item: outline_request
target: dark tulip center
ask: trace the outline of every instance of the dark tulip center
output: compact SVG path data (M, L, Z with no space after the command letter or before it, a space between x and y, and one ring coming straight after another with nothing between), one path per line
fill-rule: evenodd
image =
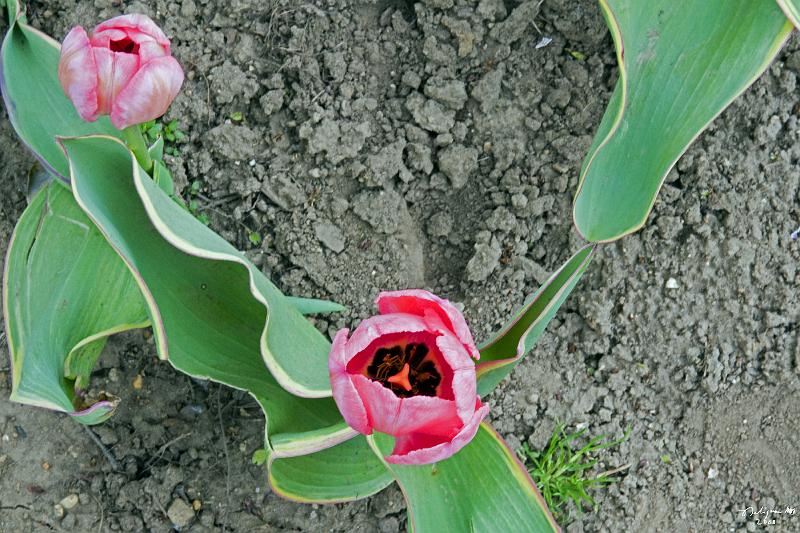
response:
M409 343L404 346L400 344L394 346L378 348L371 362L367 368L367 376L371 379L380 383L391 390L395 395L402 398L414 396L436 396L437 388L442 380L442 376L433 359L429 356L431 350L423 343Z
M125 36L125 38L118 40L110 41L110 49L115 52L120 52L133 54L138 53L139 45L129 38Z

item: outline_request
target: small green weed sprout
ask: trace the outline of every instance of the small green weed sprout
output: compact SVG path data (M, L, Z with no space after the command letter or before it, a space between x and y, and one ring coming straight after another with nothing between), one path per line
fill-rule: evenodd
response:
M556 520L563 524L568 518L567 503L572 501L578 514L582 513L585 504L595 510L596 503L588 491L617 481L614 475L626 469L629 465L593 475L591 472L598 462L597 454L601 451L618 445L627 440L631 429L627 428L623 438L607 442L607 435L600 435L593 438L580 448L573 450L573 444L585 434L586 428L570 434L566 433L564 424L558 422L547 446L542 452L533 450L525 442L518 452Z
M187 192L188 192L189 200L186 207L191 214L198 220L205 225L209 225L209 219L207 215L199 212L200 207L197 198L202 188L202 184L199 180L195 180L190 185Z
M174 119L165 125L160 119L155 119L141 124L139 126L145 138L146 144L151 145L157 141L159 137L164 137L164 153L175 156L180 154L175 144L184 138L185 134L179 128L178 121Z

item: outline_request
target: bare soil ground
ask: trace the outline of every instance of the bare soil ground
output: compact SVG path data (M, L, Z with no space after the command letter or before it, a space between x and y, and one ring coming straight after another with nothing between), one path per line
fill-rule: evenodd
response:
M243 250L287 293L335 299L350 310L320 324L329 332L371 315L378 290L420 285L461 304L477 338L485 338L582 243L571 227L571 202L581 162L617 78L613 47L598 8L592 0L423 0L192 0L143 2L50 0L29 2L31 23L60 39L73 24L91 25L122 12L147 12L165 28L187 73L186 87L169 113L188 135L169 163L181 187L199 181L198 203L215 230ZM489 399L491 421L512 445L543 446L558 420L619 438L630 425L631 439L602 457L602 469L628 465L618 484L597 493L598 511L574 517L567 531L755 531L764 528L737 511L747 507L800 508L800 352L798 333L800 247L788 237L800 220L799 45L796 35L766 74L693 145L671 173L645 230L605 247L533 353ZM119 463L116 471L83 428L60 415L7 402L10 385L6 343L0 346L0 531L225 531L404 532L407 517L399 490L392 487L369 499L345 505L311 506L287 502L270 493L263 469L249 464L263 431L260 410L245 395L185 377L157 360L152 342L140 331L115 338L102 359L94 383L123 397L120 413L95 431ZM24 207L25 178L31 163L4 116L0 124L0 253L4 253L14 224ZM800 511L779 517L766 531L800 531ZM253 231L264 237L257 246L247 236ZM70 507L61 513L54 507L65 498Z

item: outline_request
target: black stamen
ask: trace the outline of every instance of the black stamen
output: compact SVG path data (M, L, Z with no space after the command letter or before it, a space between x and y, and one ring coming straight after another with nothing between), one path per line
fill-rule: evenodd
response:
M367 368L367 376L393 391L397 396L402 398L420 395L427 396L436 396L437 389L442 379L441 375L433 360L426 359L430 351L424 343L408 343L404 350L398 345L377 349L372 361ZM409 364L409 382L412 390L407 390L398 384L390 383L388 379L402 371L405 364Z

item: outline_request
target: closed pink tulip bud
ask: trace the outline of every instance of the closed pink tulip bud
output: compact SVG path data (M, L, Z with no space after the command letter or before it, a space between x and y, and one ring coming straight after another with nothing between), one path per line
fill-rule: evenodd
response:
M158 26L147 15L136 14L115 17L98 25L90 36L81 26L74 27L67 35L62 44L58 72L60 83L81 117L91 123L101 115L109 115L113 125L119 129L151 120L163 115L180 90L184 77L182 68L170 52L170 42Z
M376 301L380 314L362 321L348 339L348 329L339 330L334 339L329 360L333 396L347 423L358 432L369 435L377 431L395 436L395 446L387 462L399 464L425 464L445 460L470 442L488 411L476 393L476 377L474 360L480 357L462 314L450 303L422 289L381 293Z

